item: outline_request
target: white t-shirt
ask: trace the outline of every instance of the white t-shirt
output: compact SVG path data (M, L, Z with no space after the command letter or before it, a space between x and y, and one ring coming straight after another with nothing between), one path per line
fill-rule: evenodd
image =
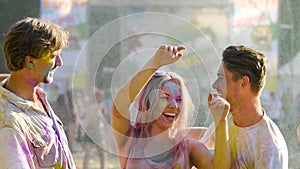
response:
M258 124L248 127L239 127L235 125L232 120L229 123L229 132L232 166L233 169L288 169L288 152L286 143L280 131L274 122L265 114Z

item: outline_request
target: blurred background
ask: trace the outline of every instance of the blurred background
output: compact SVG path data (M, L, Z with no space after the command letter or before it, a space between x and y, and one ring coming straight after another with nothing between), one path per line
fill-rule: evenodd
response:
M48 98L56 112L62 120L69 139L71 149L79 168L89 169L108 168L119 168L118 159L114 152L113 144L106 127L109 123L109 116L112 98L115 92L155 51L160 44L186 45L185 57L179 62L167 68L179 73L185 78L191 91L193 100L197 108L197 117L191 126L207 126L213 121L206 107L206 97L211 88L211 84L216 78L216 72L219 66L222 50L233 44L243 44L254 48L264 53L268 58L268 68L267 83L262 95L262 103L267 112L278 110L278 115L269 114L271 118L277 123L287 142L289 151L289 169L300 169L300 138L296 131L300 121L300 57L300 0L190 0L186 1L176 0L44 0L0 0L0 45L1 49L4 36L14 22L27 16L39 17L57 23L69 31L71 36L69 47L63 50L62 57L65 65L56 71L54 84L41 86L48 91ZM0 52L0 73L9 73L5 66L3 53ZM88 108L88 104L96 102L99 111L92 112ZM97 91L90 93L90 88L97 88Z

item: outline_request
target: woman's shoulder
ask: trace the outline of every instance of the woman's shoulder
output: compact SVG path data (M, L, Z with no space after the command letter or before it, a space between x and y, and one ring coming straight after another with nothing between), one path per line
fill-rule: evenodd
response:
M190 150L201 149L207 149L206 147L203 143L198 140L191 138L185 138L186 141Z
M196 166L197 167L202 166L206 166L213 161L213 157L211 153L203 143L202 143L198 140L190 138L188 138L189 154L190 162L192 166Z

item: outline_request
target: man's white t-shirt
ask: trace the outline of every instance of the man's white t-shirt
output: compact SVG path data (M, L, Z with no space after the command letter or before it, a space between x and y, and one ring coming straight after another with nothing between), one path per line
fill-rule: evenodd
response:
M231 157L232 169L288 169L288 151L286 143L284 138L277 126L264 112L263 118L256 124L252 126L248 127L239 127L234 124L230 115L229 122L229 137L230 141ZM215 142L215 126L213 122L208 128L203 136L199 141L203 143L208 149L213 150Z
M232 166L233 169L288 169L288 152L286 143L284 138L282 134L275 123L265 114L264 114L263 118L256 124L252 126L248 127L239 127L234 124L232 120L229 123L229 132Z

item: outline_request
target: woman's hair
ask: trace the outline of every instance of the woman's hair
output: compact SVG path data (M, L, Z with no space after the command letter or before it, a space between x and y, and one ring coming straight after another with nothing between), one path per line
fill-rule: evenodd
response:
M266 73L267 69L267 59L264 54L261 53L251 48L250 48L243 46L229 46L224 50L222 55L223 57L223 62L228 70L233 73L233 80L237 80L243 77L244 76L248 76L250 80L252 92L257 94L258 93L262 90L265 84Z
M153 121L158 118L161 114L161 110L165 108L166 105L167 104L160 100L161 92L163 86L166 82L171 81L176 83L180 86L181 90L181 98L182 100L179 115L170 131L170 135L174 137L181 137L183 133L181 132L183 128L187 127L188 123L188 119L189 113L194 113L194 106L188 90L182 77L177 74L173 72L165 72L162 74L157 75L156 72L143 89L135 101L136 108L137 114L136 120L134 126L137 132L137 137L144 138L151 137L150 133L152 124Z
M43 20L36 18L27 17L27 18L21 20L15 23L9 30L5 37L4 44L3 48L6 61L6 65L9 70L14 71L20 70L24 67L25 61L25 57L29 55L30 56L36 58L41 58L43 53L49 53L60 49L67 45L69 36L68 32L63 29L59 26Z

